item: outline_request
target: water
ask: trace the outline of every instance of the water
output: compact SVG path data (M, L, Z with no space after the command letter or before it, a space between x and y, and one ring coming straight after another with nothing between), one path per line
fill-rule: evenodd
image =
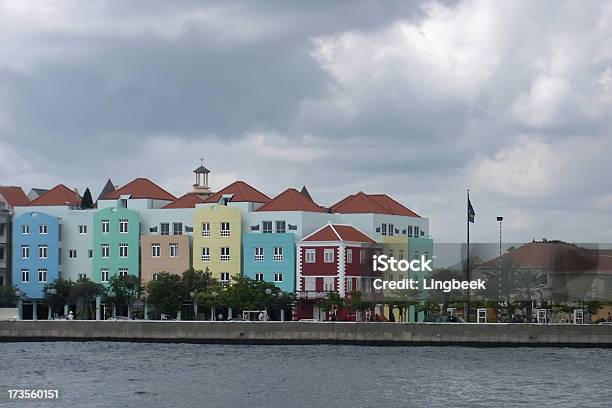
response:
M122 343L102 342L50 342L46 343L0 343L0 406L41 407L372 407L476 407L510 406L591 407L612 406L612 351L607 349L532 348L389 347L330 346L272 346ZM56 401L9 401L7 390L15 388L58 388L61 398Z

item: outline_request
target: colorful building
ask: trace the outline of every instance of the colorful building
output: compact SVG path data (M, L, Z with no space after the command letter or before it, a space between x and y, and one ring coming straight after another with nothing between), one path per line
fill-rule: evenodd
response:
M295 292L295 236L291 233L275 233L271 234L255 233L245 233L242 238L243 254L243 272L244 276L257 280L271 282L278 286L283 291L291 293Z
M29 205L29 200L21 188L16 186L0 186L0 287L6 285L10 284L11 278L11 254L12 248L11 244L12 226L12 219L14 211L14 207L18 206Z
M369 300L375 303L380 297L379 292L373 289L373 280L383 275L372 271L372 257L382 252L382 245L353 226L336 224L327 224L303 239L297 246L296 295L299 300L296 312L296 319L305 319L328 320L330 316L321 308L321 301L331 292L337 292L341 298L347 298L352 292L361 292L364 300ZM346 306L334 317L339 320L355 320L355 310L350 311L350 306ZM360 316L356 320L364 320L366 316Z

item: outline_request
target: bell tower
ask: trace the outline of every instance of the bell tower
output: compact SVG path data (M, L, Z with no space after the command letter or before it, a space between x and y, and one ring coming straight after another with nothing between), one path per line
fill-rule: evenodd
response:
M195 184L193 184L193 189L192 193L197 194L200 198L205 199L212 195L213 193L210 189L208 182L208 177L210 172L203 164L204 158L200 158L201 165L192 172L195 174Z

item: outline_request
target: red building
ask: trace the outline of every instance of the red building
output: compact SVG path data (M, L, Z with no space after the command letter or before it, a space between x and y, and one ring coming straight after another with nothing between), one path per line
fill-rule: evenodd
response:
M372 280L383 275L379 272L375 274L372 270L372 256L382 252L382 245L354 227L348 225L328 224L304 238L297 246L296 289L297 302L295 319L309 319L326 320L330 318L323 310L320 304L330 292L336 292L343 298L347 299L347 306L337 312L336 316L337 320L355 320L355 311L349 307L351 292L360 292L363 300L375 301L379 293L374 292Z

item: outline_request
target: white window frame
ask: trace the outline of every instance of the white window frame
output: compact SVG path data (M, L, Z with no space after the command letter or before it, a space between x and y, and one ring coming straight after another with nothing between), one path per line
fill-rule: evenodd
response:
M211 236L210 235L210 223L208 222L202 222L201 224L202 230L201 235L207 237Z
M101 282L105 283L109 281L109 269L107 268L103 268L100 270L101 274Z
M231 278L229 272L221 272L220 275L220 282L223 284L227 284L229 283Z
M265 256L264 255L264 247L255 247L255 251L254 258L255 261L260 262L264 261Z
M264 273L256 273L255 275L255 279L256 281L260 281L263 282L264 280Z
M183 233L183 227L184 227L182 222L173 222L172 227L172 228L173 235L182 235Z
M228 247L221 247L220 250L220 261L225 262L231 261L230 260L230 248Z
M334 291L335 281L334 282L334 277L324 277L323 286L323 291L326 292L330 292Z
M128 219L120 219L119 222L119 233L123 234L127 234L129 230L129 223Z
M168 223L160 223L160 235L170 235L170 224Z
M352 263L353 261L353 251L350 247L349 249L346 249L346 263Z
M87 225L86 225L83 224L78 226L78 230L79 234L83 234L81 235L87 234Z
M360 264L365 264L366 262L366 251L365 249L361 249L360 252Z
M316 249L312 248L305 250L305 263L316 263Z
M104 234L109 234L110 232L110 220L106 219L102 219L104 220L101 220L101 233Z
M21 253L22 259L29 259L30 253L30 249L29 245L22 245L21 248Z
M101 244L101 258L106 259L110 257L110 245L108 244Z
M69 252L69 259L76 259L77 257L77 250L75 249L71 249L67 252Z
M208 247L202 247L201 250L201 259L203 262L207 262L210 261L211 257L210 256L210 248Z
M170 246L170 257L174 258L178 257L178 243L170 243L169 248Z
M274 281L277 282L283 282L283 274L281 273L275 273L274 276Z
M266 234L270 234L273 233L273 222L271 221L262 221L262 233ZM265 227L269 225L269 229L268 229Z
M229 237L230 235L230 224L231 223L223 221L225 222L220 222L220 236L225 237Z
M152 256L153 258L157 258L161 257L161 245L158 243L152 243L151 246L151 250Z
M276 233L286 233L286 222L283 220L276 220L275 223ZM279 225L283 227L279 228Z
M129 272L128 268L118 268L118 276L126 276L130 273Z
M93 251L92 249L88 249L88 258L92 259L93 257Z
M40 268L39 270L38 268L38 272L37 279L38 277L38 282L42 283L46 283L48 278L48 270L45 268Z
M47 259L48 257L48 245L44 244L42 244L38 246L38 258L41 259Z
M122 244L119 244L119 258L128 258L129 256L129 248L128 244L124 243L120 243Z
M283 252L283 247L281 246L275 246L274 249L274 261L280 262L283 261L284 257Z
M334 249L331 249L328 248L324 249L324 263L334 263L335 257L335 253Z
M48 233L48 226L45 224L40 224L39 227L39 234L42 235L47 235Z
M316 277L312 277L308 276L304 278L304 290L307 291L315 291L316 289Z
M22 227L22 234L25 235L29 235L30 231L29 225L25 224L23 224Z
M30 282L29 275L30 272L29 269L21 269L21 274L22 272L21 278L22 276L22 282L24 283L28 283Z

